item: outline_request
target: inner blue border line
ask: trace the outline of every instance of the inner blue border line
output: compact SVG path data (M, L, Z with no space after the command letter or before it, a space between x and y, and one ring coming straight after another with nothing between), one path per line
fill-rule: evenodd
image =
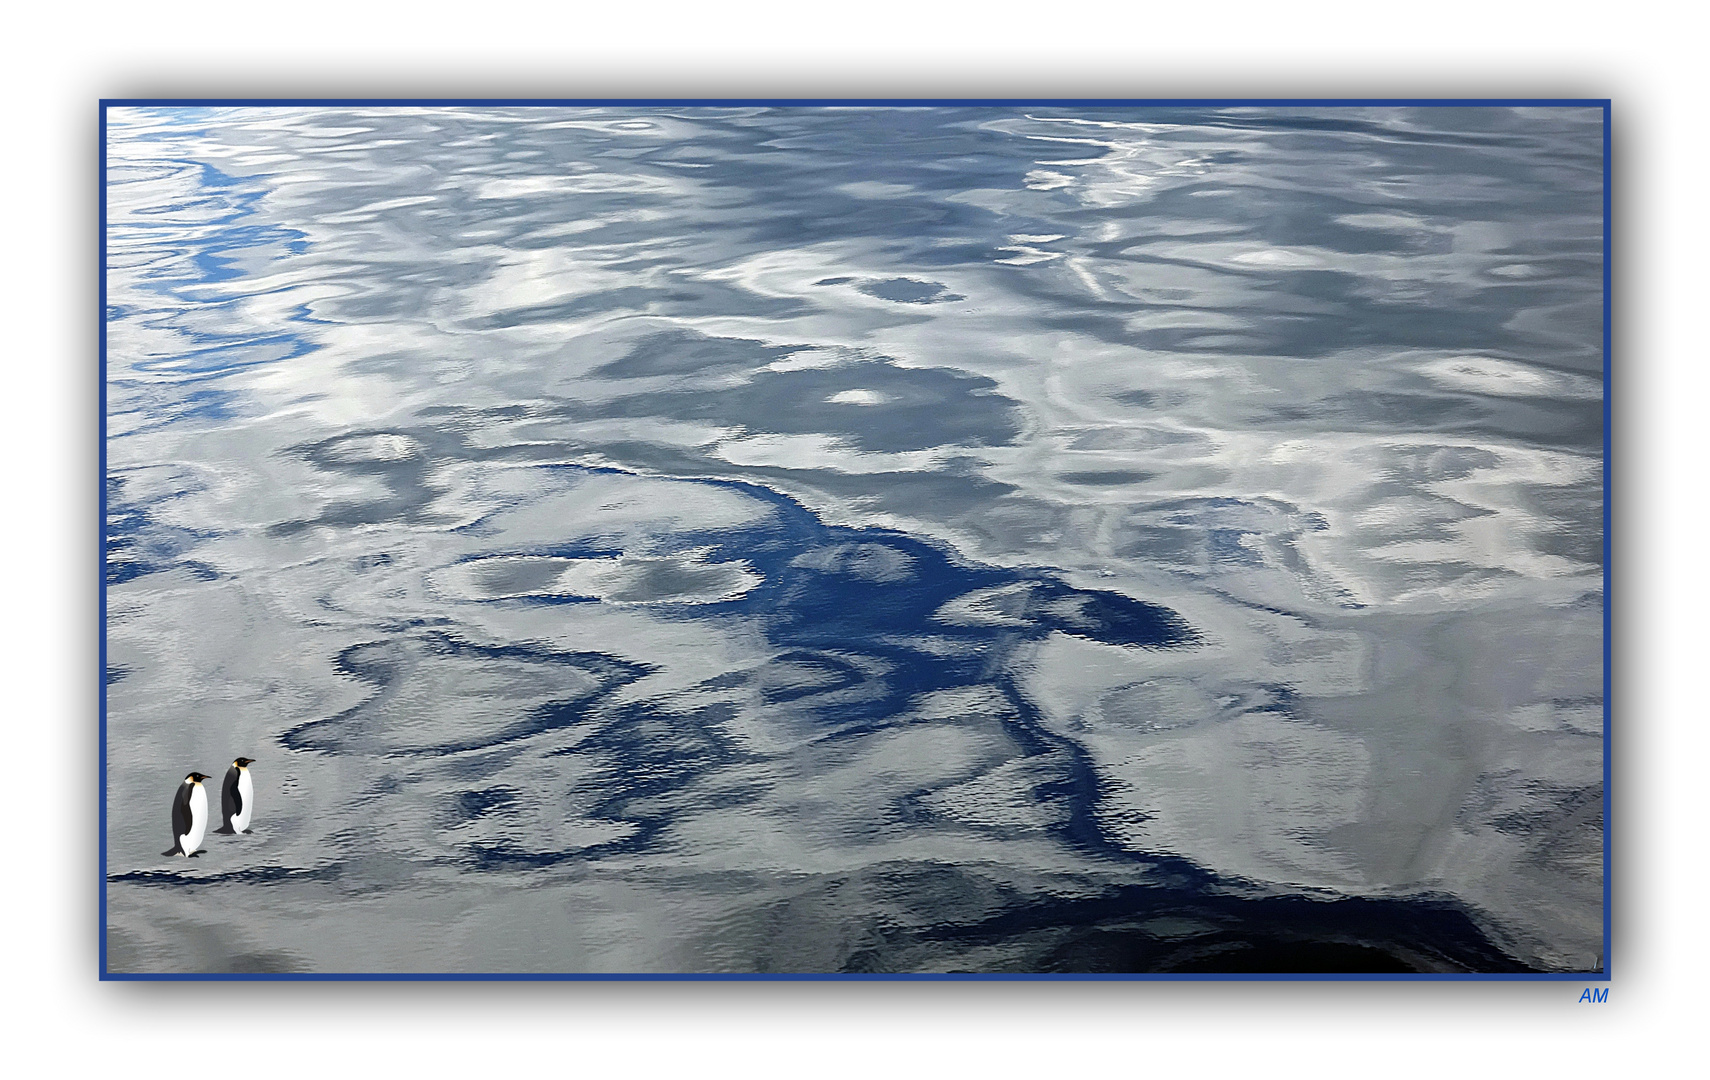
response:
M100 444L98 458L98 542L97 546L99 591L99 761L99 908L98 945L99 969L102 978L108 978L107 947L107 924L108 829L107 812L108 761L107 717L107 460L108 438L107 377L107 311L108 289L107 240L108 229L107 136L107 108L102 106L99 116L98 172L98 345L99 351L98 394Z
M1611 453L1613 440L1612 421L1612 332L1613 310L1612 279L1612 114L1610 101L1603 108L1604 161L1603 222L1603 419L1603 571L1604 598L1603 619L1604 668L1603 793L1603 935L1602 980L1610 980L1612 967L1612 881L1611 823L1613 678L1611 565L1612 550Z
M1080 982L1089 981L1158 982L1348 982L1477 982L1598 981L1583 973L1018 973L500 973L361 973L137 973L109 974L103 977L111 981L176 982L215 981L269 981L508 982L531 981L762 982L784 981L797 982Z
M99 100L98 226L99 466L99 740L99 980L149 982L309 982L730 981L1079 982L1083 981L1214 982L1606 982L1611 980L1612 888L1610 836L1612 677L1611 537L1612 235L1612 98L1059 98L606 98L103 98ZM1603 955L1601 971L1554 973L839 973L320 973L120 973L108 971L107 924L108 849L107 582L108 337L107 328L108 110L117 107L304 107L516 106L861 107L1031 106L1314 107L1385 106L1426 107L1599 107L1603 114L1604 181L1603 204L1604 627Z
M296 98L133 98L101 99L102 107L224 106L229 107L369 106L382 107L455 106L503 107L508 106L590 106L799 107L1094 106L1133 107L1137 106L1218 107L1260 106L1273 107L1338 106L1489 107L1604 107L1606 114L1610 99L1560 98L1368 98L1148 98L1126 99L1094 98L690 98L423 98L405 99L325 97Z

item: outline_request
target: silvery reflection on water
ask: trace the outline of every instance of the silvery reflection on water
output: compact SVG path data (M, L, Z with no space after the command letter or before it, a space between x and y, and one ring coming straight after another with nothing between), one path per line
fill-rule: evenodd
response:
M107 956L111 971L513 972L1576 971L1601 965L1603 713L1602 112L1596 108L1206 108L220 107L110 108L107 132ZM242 752L257 756L258 817L190 866L159 859L161 786Z

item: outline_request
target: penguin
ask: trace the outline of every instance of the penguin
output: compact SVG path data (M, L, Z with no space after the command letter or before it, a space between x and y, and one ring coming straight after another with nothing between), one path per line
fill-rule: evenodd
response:
M253 804L253 780L247 768L255 759L240 757L234 760L223 781L221 799L224 824L218 831L224 834L247 833L252 816Z
M162 855L194 857L203 853L197 846L205 834L208 817L207 797L201 783L209 776L191 771L178 788L172 805L171 824L174 845Z

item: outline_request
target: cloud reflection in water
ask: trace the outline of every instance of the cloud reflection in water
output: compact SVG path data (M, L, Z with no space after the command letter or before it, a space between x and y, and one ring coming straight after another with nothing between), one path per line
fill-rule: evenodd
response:
M120 109L109 127L109 943L117 967L291 970L1582 970L1597 963L1601 926L1601 130L1596 109ZM213 753L260 756L257 836L193 868L158 866L157 779ZM173 887L193 878L244 916L218 919Z

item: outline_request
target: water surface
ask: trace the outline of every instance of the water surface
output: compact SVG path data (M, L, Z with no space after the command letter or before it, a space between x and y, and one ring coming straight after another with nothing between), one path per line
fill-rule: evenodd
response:
M507 972L1589 971L1602 963L1602 112L1594 108L1038 108L113 108L107 115L107 958L112 971ZM238 754L259 759L253 835L210 837L196 861L162 859L172 787L192 768L219 776Z

